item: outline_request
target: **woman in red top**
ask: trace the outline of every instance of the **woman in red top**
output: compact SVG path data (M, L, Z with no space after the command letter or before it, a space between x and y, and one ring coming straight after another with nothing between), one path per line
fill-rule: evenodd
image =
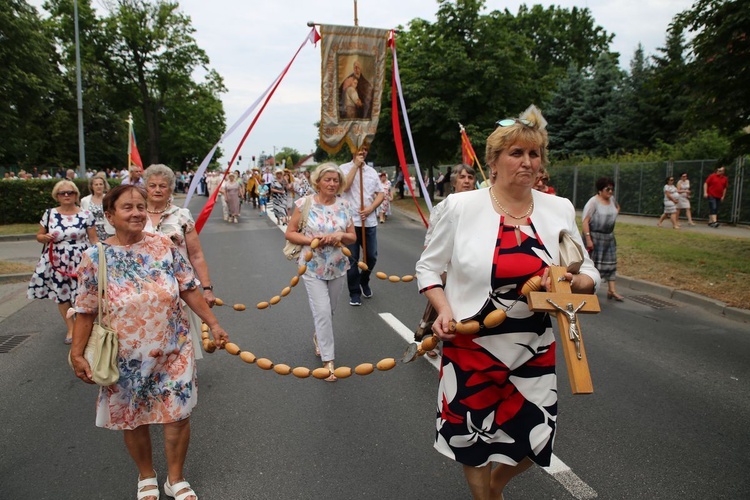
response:
M719 223L717 219L720 203L724 200L728 185L728 179L725 174L725 167L720 166L716 168L715 172L708 176L704 184L704 197L707 198L709 206L709 221L708 225L715 228L719 227Z

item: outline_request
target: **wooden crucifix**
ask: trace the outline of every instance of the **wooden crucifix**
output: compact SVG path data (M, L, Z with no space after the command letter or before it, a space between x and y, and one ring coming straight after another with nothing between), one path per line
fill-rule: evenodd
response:
M567 271L565 267L559 266L551 266L549 275L551 283L552 292L531 292L527 298L529 307L532 311L541 311L556 314L560 336L560 341L562 345L571 387L573 394L593 394L593 387L580 326L577 317L577 313L598 313L601 309L596 295L582 294L575 294L571 292L570 283L562 279Z

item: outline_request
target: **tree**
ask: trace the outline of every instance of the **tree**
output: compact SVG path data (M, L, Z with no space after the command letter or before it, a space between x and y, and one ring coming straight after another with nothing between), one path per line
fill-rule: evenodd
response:
M535 78L542 82L544 91L551 91L570 66L583 70L594 66L600 53L607 52L614 36L596 24L588 8L574 7L570 10L555 6L544 7L538 4L531 7L521 5L515 17L511 17L514 31L526 35L532 42L530 49L532 59L535 63Z
M151 3L145 0L118 0L115 10L104 19L104 30L108 44L102 61L109 74L110 81L119 83L117 90L119 102L139 106L142 112L142 120L137 118L136 123L142 123L146 130L145 142L149 162L159 162L163 135L181 149L179 155L165 147L169 160L175 163L198 158L215 143L216 137L206 138L206 133L217 136L225 127L225 117L218 95L225 90L218 74L208 68L209 60L204 51L198 47L192 36L194 30L189 17L180 12L178 4L161 0ZM192 76L199 67L206 73L205 81L200 84L193 82ZM183 127L185 123L193 121L194 129Z
M673 24L668 31L665 46L657 49L658 55L653 56L653 66L650 79L644 86L644 91L648 94L645 99L649 108L654 129L654 141L660 141L673 144L679 141L683 134L706 128L702 126L685 126L687 118L690 113L691 104L689 74L685 58L685 38L681 26Z
M620 151L633 151L653 147L658 133L657 128L657 121L663 113L654 104L653 94L655 90L650 84L653 78L653 69L646 59L643 47L639 44L631 61L629 74L623 78L622 90L619 97L620 105L614 121L615 133L617 140L616 149Z
M19 164L23 166L35 165L43 162L46 139L47 121L54 118L55 94L60 91L62 85L60 73L57 68L57 58L52 39L44 28L44 24L35 9L22 0L0 0L0 87L3 96L0 109L0 164Z
M697 0L692 7L677 16L673 26L686 28L696 34L690 43L693 59L689 65L693 109L706 123L715 125L718 129L731 137L735 154L746 153L750 144L750 96L748 90L750 83L750 7L747 0Z
M475 149L479 151L498 119L517 115L532 103L547 102L557 83L570 64L593 62L600 49L607 47L611 36L595 25L587 9L569 11L558 8L520 9L517 17L506 10L482 13L486 2L479 0L440 0L435 23L416 18L398 36L397 43L401 81L418 156L422 167L461 161L459 123L463 123ZM390 82L387 73L383 107L376 140L382 161L396 161L391 129L390 110Z
M616 121L619 108L618 92L621 88L623 75L617 64L616 54L605 53L600 55L590 80L584 87L583 100L575 112L570 124L575 129L579 131L570 143L570 148L577 153L590 156L603 156L616 149L617 142L616 131Z
M560 80L556 91L545 108L545 116L548 122L549 145L550 153L553 158L565 158L575 155L577 151L572 148L573 141L581 130L573 127L577 123L584 126L580 121L575 120L576 112L580 109L583 98L584 89L587 83L582 72L577 69L575 65L571 63L564 78Z
M87 165L102 168L111 166L126 167L127 127L124 123L125 116L119 114L113 86L99 61L106 56L106 43L101 21L97 17L90 0L78 0L79 42L81 66L84 133ZM50 14L45 26L59 47L62 73L62 87L56 96L56 111L51 120L45 152L47 159L66 165L78 164L78 127L74 12L73 3L68 0L47 0L43 6Z

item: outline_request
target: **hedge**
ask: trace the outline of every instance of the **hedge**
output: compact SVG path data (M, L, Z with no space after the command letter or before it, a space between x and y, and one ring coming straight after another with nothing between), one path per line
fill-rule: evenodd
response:
M59 206L51 196L52 189L60 179L30 179L26 180L0 181L0 225L23 223L38 223L47 208ZM75 179L74 181L80 192L82 197L89 195L88 179ZM108 179L111 188L120 184L120 179Z

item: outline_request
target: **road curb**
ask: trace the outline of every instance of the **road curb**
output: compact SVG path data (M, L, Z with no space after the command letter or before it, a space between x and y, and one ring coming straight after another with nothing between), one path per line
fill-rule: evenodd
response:
M729 306L724 302L701 295L690 291L678 289L634 278L618 275L617 280L618 285L635 290L671 299L682 303L699 307L703 310L710 313L719 315L731 320L746 323L750 323L750 310L742 309Z
M15 282L29 281L34 273L19 273L17 274L0 274L0 284L10 283Z
M36 234L18 234L14 235L0 235L0 242L10 242L17 241L32 240L36 238Z

